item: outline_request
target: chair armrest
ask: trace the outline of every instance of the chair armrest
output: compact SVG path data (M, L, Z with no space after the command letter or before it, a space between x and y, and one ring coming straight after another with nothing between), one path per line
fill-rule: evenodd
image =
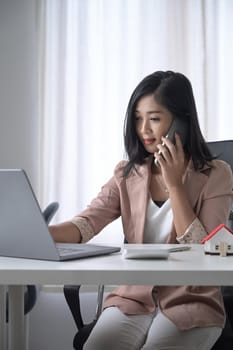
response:
M80 291L81 285L64 285L63 289L64 291L65 298L67 302L73 317L78 330L73 340L73 345L74 349L78 350L82 350L85 343L89 335L96 323L102 311L103 300L104 292L104 285L99 285L98 287L97 304L95 316L91 322L87 324L84 324L81 312L80 301Z
M81 285L64 285L63 289L65 298L69 307L76 324L76 325L79 330L83 328L84 324L81 312L80 299L80 291ZM99 317L102 311L103 302L104 290L104 285L99 285L98 288L97 303L95 316L93 320L96 321Z
M59 203L57 202L52 202L44 209L43 214L44 218L47 224L49 224L51 220L55 214L59 207Z
M228 226L232 231L233 229L233 208L232 208L229 215L228 222Z
M69 307L75 322L78 329L79 331L82 327L83 328L84 325L81 313L80 300L80 289L81 285L64 285L63 289L65 298Z

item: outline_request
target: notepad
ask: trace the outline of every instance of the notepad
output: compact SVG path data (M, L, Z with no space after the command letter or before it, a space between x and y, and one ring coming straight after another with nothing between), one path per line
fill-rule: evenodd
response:
M126 259L168 259L170 253L182 251L186 251L191 249L191 247L186 245L174 244L176 245L170 246L163 245L157 244L134 244L128 245L126 244L123 249L122 256Z

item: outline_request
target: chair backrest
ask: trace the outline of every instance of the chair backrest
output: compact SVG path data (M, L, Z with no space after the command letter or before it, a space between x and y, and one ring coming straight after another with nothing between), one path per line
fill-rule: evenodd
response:
M220 337L216 343L212 348L212 350L227 349L232 349L233 341L233 335L232 331L233 327L233 286L225 286L221 288L226 312L227 318L226 324ZM233 173L233 140L225 140L223 141L208 142L208 145L213 155L220 159L226 161L230 165ZM233 210L232 208L230 215L227 226L233 230Z
M208 146L210 149L213 155L214 155L218 158L225 161L231 166L232 171L233 173L233 140L225 140L223 141L218 141L208 142Z
M208 142L209 149L210 149L213 155L217 157L217 158L226 161L231 167L233 173L233 140L223 140L225 141L220 141ZM232 231L233 229L233 206L230 212L229 219L227 223L227 225Z

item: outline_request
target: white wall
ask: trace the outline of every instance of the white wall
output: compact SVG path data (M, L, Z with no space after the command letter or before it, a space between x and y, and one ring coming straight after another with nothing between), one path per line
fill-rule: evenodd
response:
M73 337L75 336L77 329L67 305L65 301L64 296L61 292L47 292L41 291L36 304L29 316L29 350L44 350L48 349L53 350L72 350Z
M36 0L0 0L0 168L24 168L27 172L30 178L35 191L37 192L38 184L39 158L38 150L39 140L38 136L37 91L38 86L37 67L36 59L37 57L37 48L36 17ZM30 345L29 349L37 350L46 349L57 350L72 349L72 339L75 331L75 327L62 293L52 293L41 292L39 296L36 306L30 316L30 333L29 331Z
M37 131L38 127L37 104L37 85L36 44L35 13L36 9L35 0L0 0L0 168L24 168L27 172L35 189L39 186L37 182L38 164L38 142Z
M36 0L0 0L0 168L24 168L27 172L36 193L38 188L39 156L39 143L38 130L39 126L37 98L38 94L37 57L36 8ZM58 350L71 350L73 338L76 331L76 327L62 292L43 291L39 293L37 302L29 317L30 322L29 331L29 350L39 350L43 349ZM82 304L89 306L85 313L90 320L95 311L95 297L88 293L87 301Z
M38 300L34 308L30 314L29 339L29 350L40 350L44 349L55 350L72 350L73 339L77 331L77 329L68 306L65 301L62 291L55 287L55 289L46 288L40 292ZM86 324L92 321L95 314L97 293L88 291L84 286L84 291L81 295L81 304L83 317ZM96 290L94 286L92 290Z
M38 97L37 54L36 12L36 0L0 0L0 168L23 168L27 171L35 191L37 193L38 185L39 159L38 114L37 95ZM37 302L29 317L29 350L39 350L43 349L58 350L71 350L73 338L76 331L76 327L61 290L52 292L47 289L39 293ZM95 295L87 294L87 302L82 303L89 306L84 315L91 320L95 310Z

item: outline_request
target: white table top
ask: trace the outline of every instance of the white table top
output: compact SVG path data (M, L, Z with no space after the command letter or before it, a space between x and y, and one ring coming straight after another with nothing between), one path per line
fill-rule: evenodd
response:
M203 249L203 245L191 245L192 249L189 251L170 253L168 260L130 260L124 259L120 252L110 255L70 261L64 262L56 262L37 260L0 257L0 285L7 285L44 284L113 284L119 285L120 284L185 285L233 285L233 256L224 257L205 255Z

